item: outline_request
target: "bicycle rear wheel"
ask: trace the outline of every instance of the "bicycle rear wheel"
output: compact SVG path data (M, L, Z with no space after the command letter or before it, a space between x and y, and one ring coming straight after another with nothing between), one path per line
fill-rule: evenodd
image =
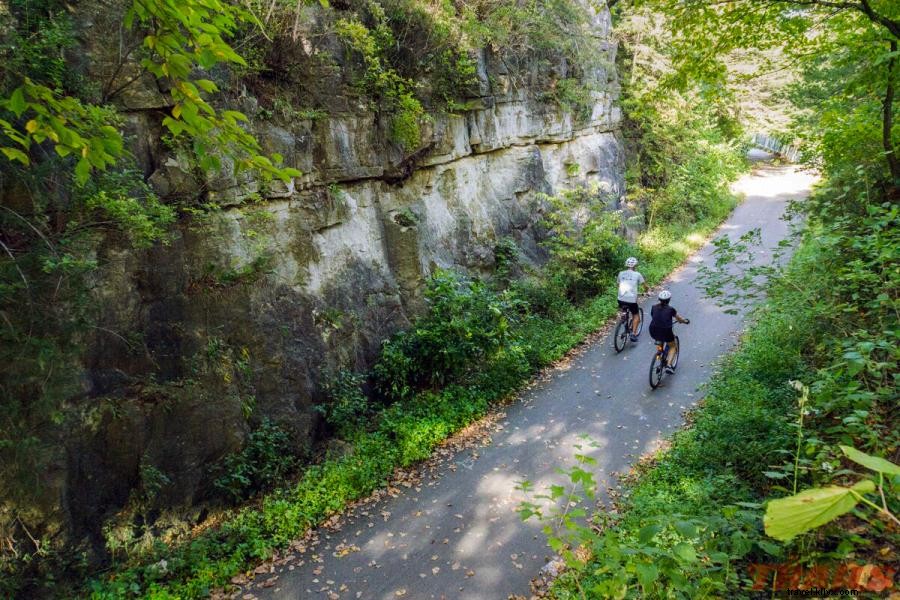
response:
M674 369L676 368L678 363L680 352L680 341L678 337L679 336L675 336L675 345L676 351L672 362L670 366Z
M620 320L615 330L613 338L614 347L617 353L621 352L625 346L628 334L628 328L625 320Z
M649 375L649 381L651 388L656 389L660 384L663 377L664 370L663 363L663 354L659 352L656 352L651 361Z

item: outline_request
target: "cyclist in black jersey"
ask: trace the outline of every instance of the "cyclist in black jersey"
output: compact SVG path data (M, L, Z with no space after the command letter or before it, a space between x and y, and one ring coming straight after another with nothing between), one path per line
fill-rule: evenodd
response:
M674 321L687 324L691 321L680 316L675 308L670 306L671 292L663 289L658 295L659 303L654 305L651 309L651 322L649 328L649 332L652 338L660 343L669 343L669 351L666 362L671 365L678 350L673 330ZM667 366L666 370L670 373L674 372L672 367Z

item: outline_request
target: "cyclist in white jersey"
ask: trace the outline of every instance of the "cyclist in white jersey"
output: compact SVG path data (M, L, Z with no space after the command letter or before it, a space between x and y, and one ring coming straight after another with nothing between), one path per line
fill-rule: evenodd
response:
M639 329L639 310L637 302L641 286L646 286L645 279L641 273L635 270L638 260L634 257L629 257L625 262L626 270L620 272L617 277L618 289L618 302L620 309L626 308L632 313L631 328L631 340L636 342Z

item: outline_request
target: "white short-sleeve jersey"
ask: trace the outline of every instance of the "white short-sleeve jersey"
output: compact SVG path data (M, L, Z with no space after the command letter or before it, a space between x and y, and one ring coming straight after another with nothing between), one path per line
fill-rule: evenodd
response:
M617 278L618 286L618 299L624 302L628 302L633 303L637 302L638 296L638 286L646 281L640 272L632 270L625 270L620 272Z

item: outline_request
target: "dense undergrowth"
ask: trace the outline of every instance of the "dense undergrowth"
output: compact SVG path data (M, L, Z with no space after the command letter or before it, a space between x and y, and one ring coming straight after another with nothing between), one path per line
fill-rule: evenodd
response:
M573 568L556 582L554 598L604 597L681 598L749 596L752 583L749 563L789 563L803 565L852 561L887 566L897 557L898 529L887 518L861 512L781 545L763 532L762 503L769 497L787 494L795 473L800 487L856 481L853 467L836 447L844 444L897 461L898 435L895 389L899 354L892 340L897 333L897 272L890 265L889 248L896 248L896 205L873 206L852 218L819 220L814 219L788 269L771 284L768 301L757 310L754 325L735 354L724 360L689 428L675 435L671 447L635 479L620 506L622 516L603 520L604 533L588 536L593 558L589 562L570 561ZM811 390L803 408L797 404L800 395L790 381L805 382ZM887 484L888 506L897 514L897 489ZM823 209L832 190L822 190L815 209ZM854 232L863 224L870 235L859 239ZM771 576L762 580L763 590L772 585ZM805 415L800 428L798 418L801 408Z
M84 376L87 350L118 340L131 349L145 349L144 331L116 331L104 326L97 283L111 263L106 251L115 247L134 255L166 251L176 227L186 225L201 235L215 235L205 228L221 208L208 191L208 180L223 175L258 180L262 187L301 175L261 149L253 126L322 119L331 109L377 113L373 126L404 156L429 144L429 114L466 111L472 97L535 91L541 100L583 114L607 81L590 80L601 52L583 4L570 0L549 2L483 1L460 3L401 0L308 3L140 0L104 6L89 1L75 5L59 0L13 0L0 5L0 346L0 486L3 498L0 573L62 576L62 565L106 560L110 554L129 553L150 524L155 507L135 519L141 524L117 537L106 535L113 526L104 524L105 541L71 540L37 510L53 484L47 479L68 435L84 426L86 416L119 409ZM206 492L214 499L241 500L273 485L296 460L268 466L254 465L262 458L301 450L286 447L285 436L261 424L249 392L239 399L245 417L256 429L243 452L219 465L224 472ZM267 251L239 269L211 267L203 285L256 284L270 267ZM148 174L171 157L185 176L186 187L162 198L147 182ZM149 464L140 468L128 504L139 497L145 505L165 476ZM479 55L503 64L504 82L476 78ZM152 123L152 139L131 140L133 117ZM159 372L136 374L136 387L159 390ZM152 108L131 106L130 94L153 95ZM146 152L132 144L153 146L151 164L138 164ZM103 39L120 39L120 45L105 45Z
M510 395L539 368L557 359L602 324L617 310L611 283L624 258L635 253L649 282L658 282L704 241L706 235L729 213L735 202L731 194L721 194L710 202L706 219L654 228L642 234L634 245L605 231L598 233L606 246L605 259L599 265L589 261L591 288L585 290L585 277L575 276L576 269L549 269L509 281L501 277L492 282L475 281L449 271L437 272L427 291L429 311L410 328L385 343L383 353L369 375L377 392L372 400L359 393L360 377L348 373L335 380L331 402L321 409L352 449L342 456L331 457L305 471L294 486L273 493L225 518L222 525L176 547L159 544L154 552L91 585L93 598L147 597L152 598L200 597L296 538L329 515L385 484L395 469L423 460L450 434L484 415L492 404ZM585 244L585 257L597 255L598 247Z
M635 213L651 204L651 227L633 246L622 241L616 220L603 214L604 201L590 191L574 190L551 200L551 261L545 272L525 273L509 243L498 241L498 270L491 282L474 281L450 272L439 273L429 287L430 311L413 328L389 341L371 374L338 373L322 413L353 451L309 468L291 489L277 491L223 518L223 524L179 545L140 549L91 586L96 597L199 597L346 504L383 484L395 468L423 459L447 435L482 415L491 403L508 395L540 367L562 356L616 310L609 282L626 255L635 253L649 282L660 281L733 206L726 187L741 168L732 133L716 110L687 110L697 98L683 96L663 116L676 117L673 127L652 131L655 141L629 176ZM6 162L0 168L4 254L0 266L3 317L1 383L6 418L0 436L0 473L5 481L34 480L50 453L40 433L67 423L67 400L80 392L79 351L97 319L88 287L97 267L97 248L113 240L136 250L165 243L172 223L218 210L199 195L162 202L144 182L122 140L119 86L98 86L70 67L65 54L79 51L72 8L54 0L34 3L22 0L1 13L4 37L0 52L16 66L3 72L0 113ZM538 72L543 96L582 116L600 83L587 75L598 70L596 39L585 31L587 17L578 2L469 2L462 9L447 3L394 0L342 3L321 7L343 53L344 79L389 123L384 133L406 153L421 144L427 110L461 111L475 81L472 54L486 48L507 67L508 82L490 82L498 91L519 89ZM233 90L256 82L266 93L304 80L307 56L299 51L305 6L250 2L247 11L230 2L133 2L123 34L136 34L135 58L177 101L164 120L166 149L182 158L200 180L229 160L272 177L290 178L296 171L278 166L280 156L264 157L255 139L240 124L247 118L317 119L322 107L297 104L297 97L260 94L259 112L247 115L225 109ZM238 503L274 485L297 465L285 455L289 438L274 425L263 424L251 435L243 451L226 459L215 488ZM72 567L81 556L57 556L39 533L34 549L3 548L2 593L25 589L60 595L56 582L34 580L39 561ZM629 123L644 127L660 116L634 95ZM150 494L165 476L150 466L140 494ZM570 228L573 215L588 205L594 218L583 227ZM372 397L359 393L363 378L371 383ZM224 273L220 279L240 279L242 273ZM193 10L195 21L180 18Z
M896 32L886 30L897 18L896 6L864 4L872 13L860 13L851 5L832 14L829 2L794 2L789 16L782 6L737 1L718 11L674 1L655 4L652 14L638 1L622 9L623 24L659 21L661 31L673 34L660 61L663 78L636 70L658 92L626 107L648 116L638 133L641 153L657 146L655 131L675 121L659 108L672 110L665 92L699 88L726 97L730 73L727 57L733 50L776 48L796 77L781 96L794 112L793 134L803 140L806 163L819 169L823 180L810 199L793 207L806 220L798 249L788 266L748 267L749 238L717 245L722 269L711 271L709 291L718 292L730 284L730 298L767 299L752 312L751 327L736 352L722 362L688 428L674 435L669 448L633 476L614 516L596 515L595 529L562 518L563 510L524 504L524 513L557 520L549 528L551 545L562 551L570 570L557 580L550 595L557 598L734 598L777 593L798 587L882 592L896 563L900 532L896 515L900 509L900 424L897 406L900 275L896 263L898 248L897 168L895 163L896 109L891 103L896 77ZM647 56L660 48L657 37L640 47L641 36L626 38L626 50ZM710 60L698 60L696 49L705 42L716 44L720 54ZM584 463L568 472L590 483ZM574 494L581 499L594 493L583 489ZM849 493L848 488L861 481L869 483ZM574 499L550 494L553 501ZM666 56L675 58L667 70Z

